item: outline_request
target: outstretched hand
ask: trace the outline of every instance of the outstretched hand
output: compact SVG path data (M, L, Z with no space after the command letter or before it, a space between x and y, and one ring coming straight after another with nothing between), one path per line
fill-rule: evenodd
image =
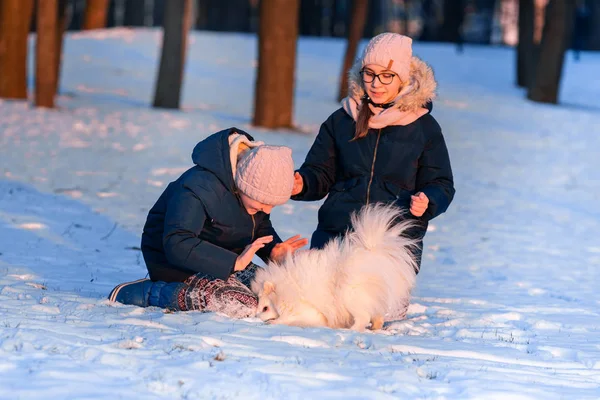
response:
M274 246L272 250L270 255L271 259L277 262L282 262L289 253L293 253L297 250L307 245L308 243L308 238L303 238L299 235L295 235L285 241Z
M242 253L237 257L234 268L234 271L242 271L249 265L257 251L262 248L273 240L273 235L257 238L251 245L246 246Z
M414 216L419 217L423 215L427 209L429 202L428 198L423 192L419 192L411 196L410 211Z

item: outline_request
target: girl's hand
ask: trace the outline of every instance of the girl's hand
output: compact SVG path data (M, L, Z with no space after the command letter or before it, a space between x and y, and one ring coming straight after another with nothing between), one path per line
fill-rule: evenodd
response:
M273 261L278 262L284 262L285 258L289 253L293 253L297 250L307 245L309 239L303 238L299 235L295 235L285 241L274 246L271 252L270 256Z
M410 211L414 216L418 217L422 216L427 209L429 202L428 198L423 192L419 192L411 196Z
M244 251L237 257L234 268L234 272L242 271L249 265L257 251L262 248L273 240L273 236L269 235L257 239L249 245L245 247Z
M297 172L295 172L294 175L294 183L292 191L292 196L293 196L303 191L303 180L301 175Z

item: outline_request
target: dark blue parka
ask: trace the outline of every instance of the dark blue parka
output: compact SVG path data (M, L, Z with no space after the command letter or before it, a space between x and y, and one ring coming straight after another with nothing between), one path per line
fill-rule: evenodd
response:
M201 273L209 275L215 278L226 279L233 271L236 259L246 246L259 237L270 235L275 236L273 242L258 251L257 255L267 261L273 246L282 241L273 228L268 214L260 212L251 217L242 205L234 183L231 164L228 137L235 132L243 134L253 141L251 136L235 127L214 134L197 144L192 153L192 160L196 164L168 186L149 212L143 231L141 245L144 258L150 277L154 281L165 281L169 282L182 281L194 274Z
M429 199L429 205L423 216L417 218L407 213L409 217L418 221L418 228L409 234L422 240L430 220L446 211L454 196L453 177L447 148L439 125L429 112L407 126L394 125L379 129L370 129L366 137L352 141L356 128L355 120L342 108L332 114L323 124L299 172L303 179L304 185L303 191L291 199L306 201L318 200L328 196L318 213L318 225L311 241L311 247L322 247L330 238L344 233L349 227L351 214L367 204L376 202L393 203L408 211L412 195L422 191ZM431 112L431 103L426 103L432 96L436 84L425 80L434 80L431 71L422 63L415 66L427 69L416 73L416 78L424 80L415 84L416 90L409 98L403 99L405 105L428 106ZM421 252L420 248L416 255L420 263Z

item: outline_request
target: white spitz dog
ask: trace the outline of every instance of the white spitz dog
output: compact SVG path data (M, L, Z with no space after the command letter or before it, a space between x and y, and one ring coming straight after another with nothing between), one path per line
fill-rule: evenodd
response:
M270 262L265 269L259 269L250 287L259 298L256 316L269 323L311 327L349 328L360 332L369 326L372 330L381 329L385 317L406 307L415 281L417 264L410 250L417 242L404 234L415 222L408 220L397 223L403 212L395 206L377 204L364 207L359 213L352 216L352 228L344 237L332 240L324 248L299 251L280 264Z

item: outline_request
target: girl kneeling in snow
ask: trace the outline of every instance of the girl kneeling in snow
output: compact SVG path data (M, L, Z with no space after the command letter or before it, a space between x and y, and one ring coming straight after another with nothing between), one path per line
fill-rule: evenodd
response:
M277 261L307 244L308 240L295 235L283 243L272 226L269 215L274 206L283 204L289 200L293 184L293 162L290 149L282 146L270 146L256 141L248 134L234 127L214 134L197 144L191 155L195 165L169 185L149 212L142 236L141 247L150 278L121 284L114 288L109 296L109 300L143 307L156 306L181 311L219 311L235 317L245 317L254 313L258 301L249 286L257 267L251 261L255 253L266 262L271 259Z

